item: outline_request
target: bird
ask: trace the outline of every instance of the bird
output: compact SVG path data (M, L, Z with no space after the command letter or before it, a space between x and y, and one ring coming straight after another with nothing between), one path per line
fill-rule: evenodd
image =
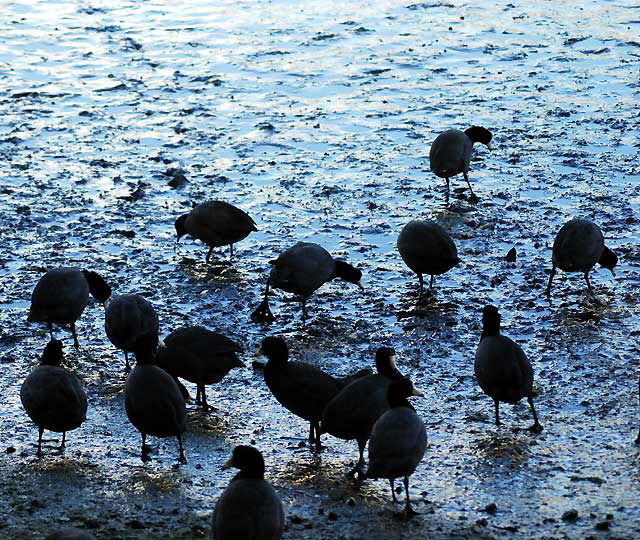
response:
M235 447L229 460L223 465L222 469L233 467L240 470L229 483L215 504L212 522L213 536L214 540L279 540L282 536L284 525L284 511L282 503L272 486L264 478L265 462L260 451L250 446L240 445Z
M201 405L205 411L211 410L206 397L206 385L216 383L222 380L231 369L245 366L236 356L243 351L239 344L221 334L209 330L201 326L193 326L178 329L171 333L163 340L164 346L160 347L156 358L158 366L166 371L175 378L180 377L197 385L196 405Z
M429 287L432 288L434 275L440 275L445 273L455 266L460 263L456 247L451 237L444 228L437 224L427 221L413 220L404 226L397 240L397 248L403 260L408 267L417 274L420 286L420 293L422 294L424 285L423 280L423 274L431 275Z
M594 294L588 275L593 266L598 263L603 267L609 269L614 277L618 258L615 253L605 246L603 234L598 226L589 220L581 219L573 219L563 225L555 237L552 253L552 267L545 295L550 296L552 283L557 267L566 272L583 272L589 293Z
M150 435L158 437L176 437L179 445L179 462L186 463L182 437L186 427L186 407L184 399L177 384L169 374L155 364L155 341L153 337L145 335L139 338L134 347L134 353L136 357L136 365L129 374L125 382L124 393L125 408L128 419L141 434L142 438L141 458L144 462L149 460L149 449L146 445L146 436Z
M357 285L363 290L361 282L362 272L346 262L334 259L324 248L317 244L305 242L299 242L280 254L276 259L269 262L272 266L266 285L263 301L250 316L256 322L271 322L274 317L269 308L268 295L270 287L278 288L286 292L297 294L301 297L302 305L302 317L305 322L307 314L306 302L313 292L329 281L338 278Z
M371 479L384 478L389 479L390 483L393 501L397 503L394 488L394 482L396 478L403 477L406 496L405 513L408 518L416 513L411 507L408 486L409 476L415 471L425 452L427 443L427 437L424 424L408 401L409 396L424 396L407 377L392 381L387 390L387 398L390 409L380 416L372 428L369 444L369 465L366 476Z
M475 354L474 368L476 379L483 392L493 399L495 408L495 424L500 426L499 402L514 404L526 397L531 408L535 424L528 429L533 432L538 432L542 430L533 402L533 384L534 374L532 366L522 348L508 337L500 335L500 325L501 319L498 309L490 304L483 307L482 323L483 327L480 341Z
M62 341L53 339L46 346L42 355L40 365L34 368L24 381L20 391L20 399L27 414L38 427L39 431L37 456L42 457L42 438L44 430L63 432L61 449L65 448L66 432L78 428L86 419L88 405L86 395L81 382L77 375L61 366L63 355Z
M75 324L83 312L89 301L89 294L104 305L111 294L111 288L100 275L93 271L82 270L70 267L62 267L49 270L41 277L33 290L28 318L28 322L45 322L48 326L50 339L53 339L52 324L69 325L74 339L74 347L79 348L78 338L76 333Z
M320 450L320 430L319 426L323 410L333 397L356 377L363 376L371 371L360 371L353 375L342 378L336 378L326 373L316 366L301 362L289 361L289 353L287 345L283 338L275 336L269 336L262 340L261 346L255 355L264 355L269 359L264 367L264 378L267 386L278 402L294 414L310 422L309 440L311 444L315 443L317 449Z
M139 337L143 335L154 336L157 345L159 328L158 317L153 307L145 298L138 294L122 294L110 300L105 311L105 330L108 338L113 345L124 352L126 365L124 369L127 373L130 369L128 353L133 352L135 344Z
M429 155L430 168L433 173L446 180L446 197L448 203L449 193L449 178L462 173L468 185L473 199L477 200L469 182L468 173L474 143L478 142L486 145L488 149L492 151L492 133L484 127L472 126L463 132L456 129L451 129L439 134L432 144Z
M344 387L326 406L323 410L320 427L320 434L327 433L341 439L348 440L356 440L359 452L359 461L349 474L362 476L364 464L364 450L374 424L378 419L389 407L387 400L387 390L392 381L403 377L396 367L394 348L384 346L377 349L375 359L377 373L359 378Z
M182 215L176 219L175 226L178 242L183 235L187 234L209 246L209 250L205 260L209 263L213 248L228 245L230 246L230 258L233 258L233 244L244 239L252 232L258 230L254 221L247 213L233 205L223 201L207 201L197 205L188 213Z
M89 532L78 529L66 528L54 532L48 535L44 540L96 540L95 536Z

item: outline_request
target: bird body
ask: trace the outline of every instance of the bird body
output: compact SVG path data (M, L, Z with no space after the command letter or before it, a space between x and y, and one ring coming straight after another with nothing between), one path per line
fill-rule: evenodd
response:
M593 266L597 263L611 271L614 276L618 257L605 245L603 235L599 227L593 222L582 219L573 219L563 225L555 237L552 252L552 268L547 288L545 294L550 295L552 282L557 268L567 272L583 272L589 292L593 292L588 275Z
M231 458L222 468L239 467L241 471L231 480L216 503L213 514L212 525L214 540L280 540L284 529L284 508L273 487L264 478L264 461L259 451L254 448L246 446L238 446L234 450Z
M323 411L331 399L335 397L350 378L338 379L326 373L316 366L301 362L293 362L288 360L288 348L283 339L278 337L266 337L262 342L260 352L269 358L264 368L264 378L268 388L279 403L294 414L310 422L310 442L315 442L318 448L320 444L320 431L319 426Z
M387 390L392 381L403 377L395 367L395 351L388 347L380 347L376 352L376 364L378 373L359 378L347 385L332 398L323 410L320 428L320 433L328 433L338 438L346 440L356 440L359 450L359 461L350 474L362 474L362 469L364 465L364 449L371 433L373 426L380 416L390 408L387 399Z
M223 379L231 369L245 366L238 358L236 354L243 351L240 345L223 335L200 326L180 328L168 335L164 340L164 346L159 349L156 360L158 365L174 377L179 377L197 385L197 393L196 404L202 404L203 408L208 409L205 385L217 383Z
M145 298L138 294L124 294L114 298L109 302L105 311L105 330L108 338L115 347L124 351L127 372L130 368L128 357L128 353L133 351L137 340L143 335L155 336L156 344L158 339L159 324L157 315L153 307Z
M435 223L424 221L414 220L405 225L400 234L397 241L397 248L405 264L418 275L421 293L423 289L423 274L431 275L430 288L433 284L433 276L443 274L455 266L460 262L455 245L451 237L444 228Z
M175 225L178 240L185 234L200 240L210 247L206 260L208 263L214 247L230 245L230 255L233 256L233 244L244 239L252 232L258 230L254 221L246 212L226 202L220 201L208 201L195 206L188 214L184 214L176 220Z
M461 173L463 174L473 198L474 196L468 177L468 173L474 142L480 142L484 144L491 150L492 133L485 128L477 126L473 126L464 131L450 129L438 135L432 144L429 155L430 168L433 173L446 180L447 192L447 201L449 190L449 179Z
M42 364L34 368L22 384L20 392L21 401L29 417L39 427L38 456L41 455L42 432L46 430L63 433L63 448L66 432L77 428L86 420L87 406L87 398L81 383L77 376L60 365L62 358L62 343L58 340L52 340L45 349L42 359Z
M277 288L287 292L296 294L301 297L303 310L303 319L306 318L306 301L308 297L325 283L337 278L356 284L362 289L360 281L362 276L361 271L343 261L335 260L324 248L317 244L305 242L299 242L283 252L274 260L269 262L272 266L267 283L264 300L252 314L252 320L273 320L268 304L268 295L269 287Z
M41 277L33 290L28 318L28 322L45 322L48 326L51 339L53 339L52 330L52 324L69 325L74 338L74 346L79 346L74 324L80 317L88 303L90 294L102 303L106 302L111 293L110 287L97 273L70 267L62 267L49 270Z
M406 494L406 504L405 509L407 516L414 513L410 505L408 486L408 478L415 470L425 453L427 442L426 430L424 424L406 398L412 395L423 396L408 379L404 378L394 381L388 386L387 397L390 407L374 424L369 442L369 466L367 470L367 477L372 479L381 478L389 479L394 500L395 496L393 485L396 478L403 477Z
M541 430L533 403L533 381L534 375L532 366L521 347L509 338L500 334L500 316L498 310L493 306L485 306L483 310L483 330L481 339L476 351L474 365L475 376L482 391L494 400L496 425L500 425L499 410L499 402L514 404L526 397L531 407L534 418L534 424L530 430L535 431Z
M125 410L129 420L142 436L142 458L145 462L148 458L145 442L147 435L162 437L168 437L175 436L178 440L180 453L179 460L186 463L182 442L182 436L186 428L186 404L178 386L170 374L154 364L152 340L147 337L138 341L135 348L136 360L136 365L129 374L125 383L124 392Z

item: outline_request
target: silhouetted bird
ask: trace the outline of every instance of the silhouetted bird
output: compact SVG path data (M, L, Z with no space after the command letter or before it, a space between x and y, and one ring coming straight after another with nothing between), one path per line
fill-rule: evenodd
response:
M300 362L292 362L288 360L289 352L285 341L279 337L265 337L257 354L264 354L269 359L264 368L264 378L268 387L278 402L291 412L300 417L310 422L310 428L309 441L320 448L320 433L319 426L323 410L333 397L356 377L368 375L371 370L362 370L353 375L342 378L335 378L315 366Z
M242 351L240 345L223 335L200 326L180 328L168 335L164 340L164 346L159 349L156 359L158 366L165 370L175 378L180 377L197 385L196 405L201 405L204 410L210 410L206 396L206 385L220 382L231 369L245 366L236 355Z
M78 348L79 344L75 328L75 323L80 317L88 303L90 294L104 305L111 293L111 288L97 272L65 267L50 270L43 275L36 285L32 294L30 310L28 318L28 322L43 322L47 323L51 339L53 339L52 324L69 325L74 339L74 346Z
M406 496L405 511L407 518L414 514L410 504L408 481L425 453L427 442L427 437L424 424L406 398L413 396L424 396L407 377L393 381L389 386L387 392L387 398L390 408L376 422L373 427L369 443L369 465L366 476L373 479L380 478L389 478L393 501L396 502L394 487L394 479L403 477Z
M614 276L618 258L604 243L604 237L599 227L591 221L580 219L575 219L565 223L555 237L552 254L552 268L545 294L550 295L552 282L557 268L567 272L583 272L589 292L593 293L588 274L597 261L602 267L609 269Z
M108 338L113 345L124 352L126 364L125 370L129 372L130 368L128 353L133 351L137 340L141 337L147 335L154 338L157 345L159 326L157 314L151 304L143 296L136 294L124 294L114 298L108 303L105 313L105 330Z
M304 242L299 242L279 255L275 260L270 261L272 268L267 283L263 301L250 316L256 322L269 322L273 320L273 315L270 310L268 300L269 287L278 288L286 292L294 293L301 296L303 320L306 320L306 302L309 296L325 283L334 279L338 278L357 285L363 290L361 283L362 272L344 261L336 260L323 248L317 244Z
M423 290L423 274L430 275L430 283L428 287L432 288L434 275L444 274L460 262L455 244L449 234L439 224L416 220L408 223L402 230L397 241L397 248L406 265L418 275L421 294Z
M499 407L499 402L514 404L525 396L530 405L534 419L534 424L529 430L537 432L543 428L539 423L533 402L533 370L531 364L521 347L509 338L500 334L500 314L495 306L488 305L483 308L483 328L480 342L476 351L474 364L475 376L483 392L493 399L495 407L495 424L500 426Z
M235 446L231 457L222 468L234 467L240 469L225 489L216 503L213 514L212 527L214 540L280 540L284 527L284 509L279 497L269 483L264 480L264 459L258 450L249 446Z
M477 199L471 187L468 176L469 167L474 143L478 142L486 145L488 149L492 149L491 143L492 135L490 131L485 128L477 126L472 126L463 132L456 129L448 130L438 135L432 144L429 155L430 169L439 177L446 179L446 196L448 202L449 192L449 179L461 173L463 174L473 198Z
M402 374L397 370L395 362L395 350L389 347L380 347L376 352L375 360L377 373L356 379L341 390L327 405L323 411L319 434L328 433L338 438L348 440L356 440L359 452L359 461L349 474L357 474L362 475L364 464L364 450L374 424L383 413L389 409L387 398L387 390L392 381L402 378Z
M130 372L125 383L124 396L126 414L132 424L142 435L142 446L141 457L143 461L149 460L149 450L146 444L146 436L150 435L158 437L176 437L179 445L179 462L186 463L183 445L182 436L186 428L186 408L184 399L177 384L169 374L155 364L155 340L149 336L142 336L135 345L136 366Z
M254 221L246 212L228 203L221 201L207 201L196 206L187 214L182 215L174 222L178 241L183 235L187 234L209 246L206 262L209 262L214 247L230 245L230 257L233 257L233 244L244 239L252 232L258 230Z
M21 401L29 417L39 427L38 447L37 454L39 458L42 454L41 446L44 429L63 433L61 447L65 446L66 432L77 428L86 420L87 406L87 398L79 378L75 374L60 366L63 356L62 342L58 340L51 340L44 349L40 365L33 369L21 386L20 395Z

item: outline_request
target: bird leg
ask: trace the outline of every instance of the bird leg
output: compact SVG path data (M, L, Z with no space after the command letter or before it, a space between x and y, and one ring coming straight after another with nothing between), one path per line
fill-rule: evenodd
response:
M466 171L463 171L463 174L466 181L468 185L471 195L469 198L470 202L478 201L479 199L475 194L473 191Z
M230 259L234 258L233 257L233 244L230 244Z
M588 275L588 271L585 271L584 274L585 280L587 284L588 290L591 295L595 295L594 294Z
M74 339L74 346L77 350L79 348L79 344L77 334L75 328L75 323L71 321L70 326L71 331Z
M499 414L499 401L496 399L494 399L495 413L495 423L497 426L501 425Z
M350 472L349 470L348 476L352 476L358 480L362 480L364 476L364 468L365 462L363 454L366 444L366 439L364 440L357 440L358 447L359 451L359 458L358 462Z
M446 185L445 199L445 203L448 207L449 203L449 199L450 183L448 176L446 179L445 177Z
M43 457L42 456L42 452L41 448L43 432L44 432L44 428L40 427L39 428L38 447L36 456L39 458Z
M128 373L131 369L130 364L128 358L128 353L125 349L124 352L126 365L125 366L125 373Z
M66 441L66 433L67 432L63 431L62 441L61 444L60 448L62 451L65 447Z
M182 436L181 434L178 434L177 437L179 445L179 462L183 464L187 464L187 461L183 447Z
M47 323L50 336L50 339L52 340L54 339L53 337L52 328L52 324L53 323L49 322Z
M201 396L200 402L198 402L198 397L196 399L196 404L200 404L205 412L216 410L213 406L208 405L206 397L206 389L204 384L198 384L197 389L198 396Z
M530 405L533 414L534 422L533 426L530 427L529 430L535 433L542 431L542 427L538 420L538 417L534 407L533 400L531 396L528 396L528 402Z
M424 282L423 275L420 273L418 273L418 276L420 288L420 295L424 294L423 293L424 286Z
M409 486L408 488L409 481L409 477L405 475L404 479L404 483L406 495L405 514L406 518L409 518L418 514L417 512L413 510L410 503L409 492Z
M554 277L556 272L556 269L555 264L552 268L546 290L546 295L550 297L551 292L551 289L552 281Z
M253 311L250 317L253 322L263 323L267 324L273 321L274 317L269 307L268 296L270 285L270 278L268 278L266 283L266 287L263 301L259 304L257 308Z
M141 433L142 439L141 456L141 460L144 462L150 461L151 459L149 455L151 449L146 445L146 435L145 433Z
M213 248L213 246L210 246L209 249L208 253L205 259L205 262L208 264L210 262L210 258L212 254Z
M394 485L394 478L390 478L389 480L391 489L393 503L397 503L398 502L397 499L395 492Z
M432 289L433 287L433 283L434 277L433 273L430 277L430 283L429 288Z

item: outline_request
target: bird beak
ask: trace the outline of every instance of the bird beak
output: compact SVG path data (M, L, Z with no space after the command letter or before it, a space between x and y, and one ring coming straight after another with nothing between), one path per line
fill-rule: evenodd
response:
M491 142L488 142L490 143L486 143L488 144L486 145L489 150L490 151L494 150L493 149Z
M233 467L234 465L233 460L233 456L232 456L222 465L221 470L225 470Z
M357 285L363 292L365 290L363 285L362 284L360 280L359 282L358 280Z
M617 269L613 268L610 270L613 277L616 277L616 270Z
M264 355L262 344L255 352L253 356L255 357L259 357Z

